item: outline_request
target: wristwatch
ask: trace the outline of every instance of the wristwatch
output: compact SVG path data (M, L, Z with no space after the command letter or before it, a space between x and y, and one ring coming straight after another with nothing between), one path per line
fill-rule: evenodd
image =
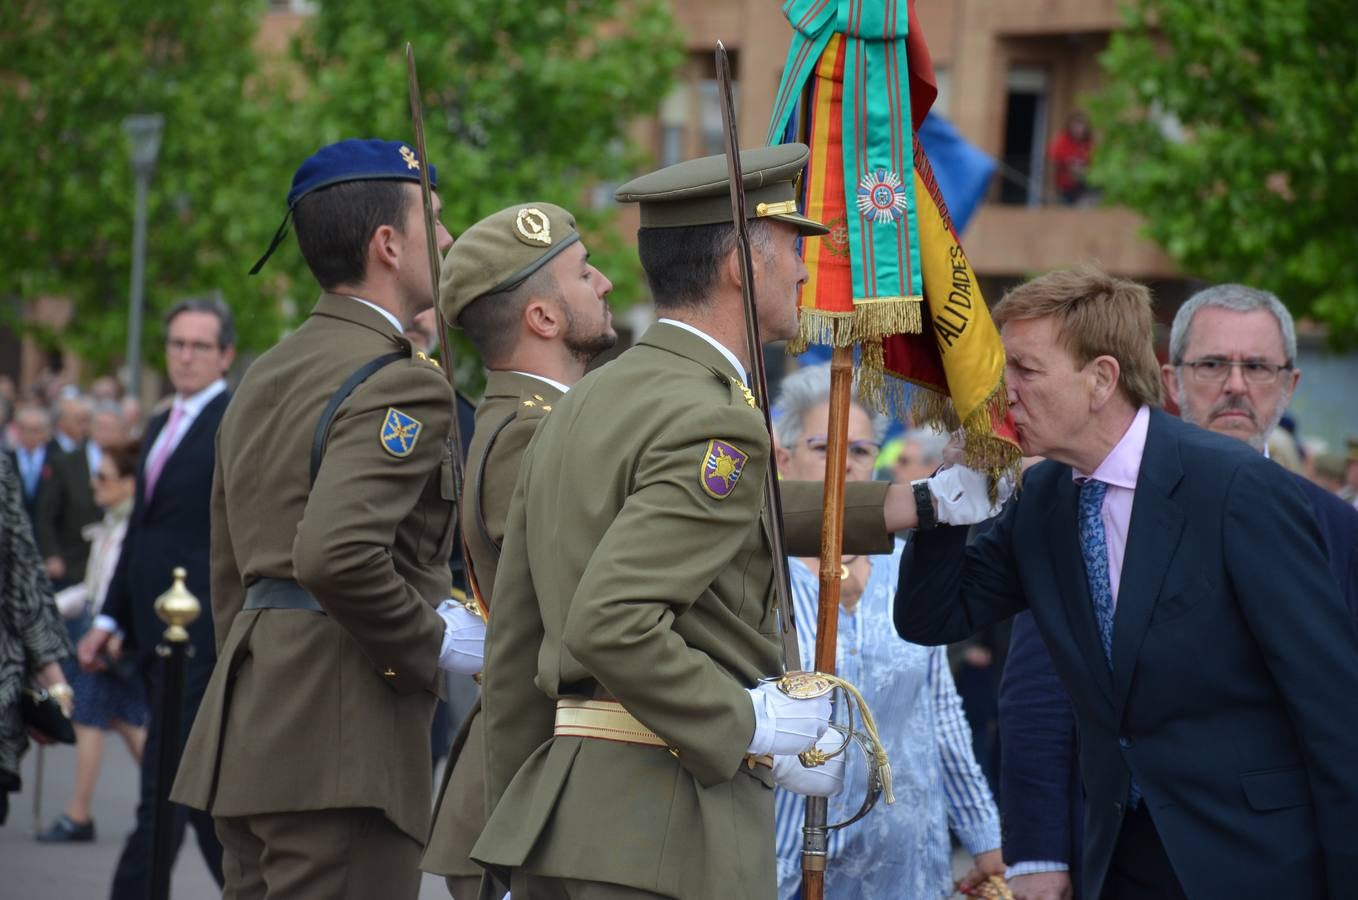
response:
M938 524L931 491L927 479L920 479L911 483L912 490L916 505L918 523L916 527L916 531L925 531L934 529Z

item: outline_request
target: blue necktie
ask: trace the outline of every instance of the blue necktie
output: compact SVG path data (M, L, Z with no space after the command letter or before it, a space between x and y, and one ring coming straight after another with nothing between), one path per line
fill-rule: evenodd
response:
M1112 663L1112 635L1114 607L1110 578L1106 534L1102 518L1102 506L1107 488L1106 483L1090 479L1081 486L1079 497L1079 538L1086 569L1090 593L1103 650L1111 671Z
M1108 487L1106 483L1091 479L1081 486L1079 497L1079 535L1081 551L1085 564L1091 597L1103 650L1111 672L1112 666L1112 640L1114 607L1109 570L1107 539L1102 517L1102 505ZM1129 785L1129 806L1134 808L1141 802L1140 790L1133 776Z

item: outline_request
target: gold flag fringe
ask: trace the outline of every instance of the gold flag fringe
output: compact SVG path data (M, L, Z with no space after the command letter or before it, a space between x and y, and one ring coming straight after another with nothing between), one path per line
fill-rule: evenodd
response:
M804 352L812 344L842 347L901 333L919 334L923 328L920 295L855 299L853 312L830 312L807 307L800 308L799 334L789 342L788 352L795 355Z

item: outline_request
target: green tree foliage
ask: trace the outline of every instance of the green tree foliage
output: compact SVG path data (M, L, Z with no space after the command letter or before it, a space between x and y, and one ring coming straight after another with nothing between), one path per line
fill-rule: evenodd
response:
M245 276L281 220L291 175L302 159L323 144L346 137L377 137L413 141L404 55L407 40L417 49L429 157L439 170L444 222L455 234L489 212L525 198L556 202L577 212L593 256L615 282L614 300L622 304L644 296L634 254L616 230L611 202L591 204L593 190L608 198L610 184L641 166L627 135L637 117L654 114L682 60L680 39L665 0L413 0L400 4L326 0L305 22L286 59L261 62L251 48L264 6L223 0L63 0L59 3L22 0L0 5L0 173L7 190L8 227L0 238L0 265L9 277L3 291L23 299L58 294L76 300L76 322L60 337L100 367L121 359L125 338L134 186L121 119L131 112L161 112L167 123L150 198L147 280L149 358L157 346L156 314L185 294L220 289L237 312L244 350L263 350L310 308L317 290L290 236L258 277Z
M1093 106L1100 140L1091 177L1111 201L1128 205L1146 216L1148 232L1185 270L1209 280L1242 282L1275 291L1294 312L1326 322L1337 340L1358 337L1358 117L1358 19L1349 0L1134 0L1125 11L1127 29L1114 35L1103 60L1110 85Z
M262 248L277 221L277 190L288 172L269 133L268 99L249 86L256 64L251 45L263 5L219 0L127 0L114 4L99 0L21 1L0 5L0 182L5 185L6 228L0 239L0 269L6 273L3 293L25 299L53 295L73 298L77 315L59 339L99 368L122 358L126 335L135 185L121 119L131 113L158 112L166 118L159 159L149 194L146 277L147 321L145 349L150 360L159 353L158 313L184 295L219 289L233 306L258 311L241 322L244 342L258 344L278 332L277 304L264 302L263 287L243 279L245 259Z
M645 296L635 252L615 228L610 184L634 172L641 164L626 137L637 117L653 115L669 89L682 59L682 46L666 0L418 0L397 4L352 0L327 0L292 47L312 95L294 109L317 145L346 137L378 136L414 140L406 87L405 44L414 45L423 103L427 154L438 170L444 223L454 235L484 216L512 203L533 199L556 203L575 212L595 263L615 282L611 301L616 309ZM603 201L595 209L590 196L597 190Z

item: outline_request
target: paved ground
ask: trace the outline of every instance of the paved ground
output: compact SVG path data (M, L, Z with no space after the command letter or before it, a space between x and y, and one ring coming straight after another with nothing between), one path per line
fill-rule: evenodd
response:
M25 756L22 775L26 791L11 797L10 821L0 829L0 897L40 900L104 900L136 804L138 771L117 739L107 742L103 769L93 805L98 840L91 844L40 845L32 838L35 831L33 807L37 750L33 749ZM62 812L73 777L75 753L71 747L50 747L45 750L41 821L45 826ZM207 900L220 896L199 854L193 832L189 829L173 874L172 893L175 900ZM419 900L446 900L447 894L442 879L425 874ZM971 859L956 851L953 860L956 875L965 871Z
M23 768L24 793L12 795L9 822L0 829L0 897L39 900L104 900L135 807L139 772L117 738L106 744L104 764L94 802L97 839L93 844L38 844L34 839L33 805L37 751L32 748L25 758ZM73 778L75 755L72 747L50 747L45 750L41 816L44 827L62 812ZM172 893L175 900L206 900L220 895L199 853L193 833L189 828L173 874ZM446 900L447 894L442 880L426 874L419 900Z

